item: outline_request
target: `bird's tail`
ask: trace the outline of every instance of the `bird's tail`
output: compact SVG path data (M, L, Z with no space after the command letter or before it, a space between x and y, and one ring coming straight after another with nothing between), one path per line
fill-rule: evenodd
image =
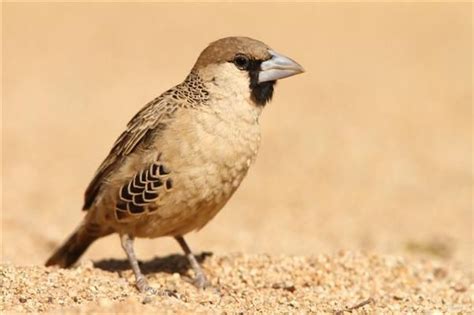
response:
M92 243L97 239L111 233L104 233L94 224L83 222L65 242L62 246L55 251L53 255L49 258L45 264L47 266L57 265L64 268L69 267L74 264Z

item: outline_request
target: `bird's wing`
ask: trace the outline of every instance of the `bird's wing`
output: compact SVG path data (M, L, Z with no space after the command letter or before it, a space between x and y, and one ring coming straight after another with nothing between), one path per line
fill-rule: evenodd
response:
M115 142L109 154L97 170L94 177L86 190L83 210L89 209L94 202L103 184L111 174L121 166L128 155L135 151L138 146L146 146L158 131L166 127L166 122L174 113L180 104L181 101L169 96L173 93L170 90L147 104L134 116L128 124L126 129Z

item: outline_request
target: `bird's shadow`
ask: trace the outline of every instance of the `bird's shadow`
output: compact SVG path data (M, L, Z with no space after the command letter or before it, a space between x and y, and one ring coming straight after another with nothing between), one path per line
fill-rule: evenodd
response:
M160 273L167 273L169 274L178 273L184 276L191 267L188 258L183 255L173 254L163 257L154 257L153 259L146 261L139 261L140 268L143 274ZM131 270L130 264L127 259L105 259L94 262L94 267L111 272L117 272L121 273L122 271ZM197 260L200 264L204 262L207 257L210 257L214 254L210 252L204 252L195 256Z

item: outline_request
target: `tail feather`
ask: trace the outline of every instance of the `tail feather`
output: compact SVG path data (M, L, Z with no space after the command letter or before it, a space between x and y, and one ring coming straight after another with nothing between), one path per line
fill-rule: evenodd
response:
M45 266L50 266L57 265L61 267L65 268L69 267L74 264L93 242L105 234L101 233L97 233L97 229L95 229L91 226L86 224L81 224L76 230L66 241L62 246L55 251L53 255L49 258L45 264Z

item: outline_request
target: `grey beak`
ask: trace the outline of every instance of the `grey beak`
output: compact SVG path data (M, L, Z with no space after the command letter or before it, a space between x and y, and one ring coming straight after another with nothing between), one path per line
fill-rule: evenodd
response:
M269 52L272 56L272 58L266 61L261 64L261 70L258 77L258 83L270 81L274 81L280 79L288 77L304 72L303 67L293 60L287 57L277 53L275 51L269 50Z

